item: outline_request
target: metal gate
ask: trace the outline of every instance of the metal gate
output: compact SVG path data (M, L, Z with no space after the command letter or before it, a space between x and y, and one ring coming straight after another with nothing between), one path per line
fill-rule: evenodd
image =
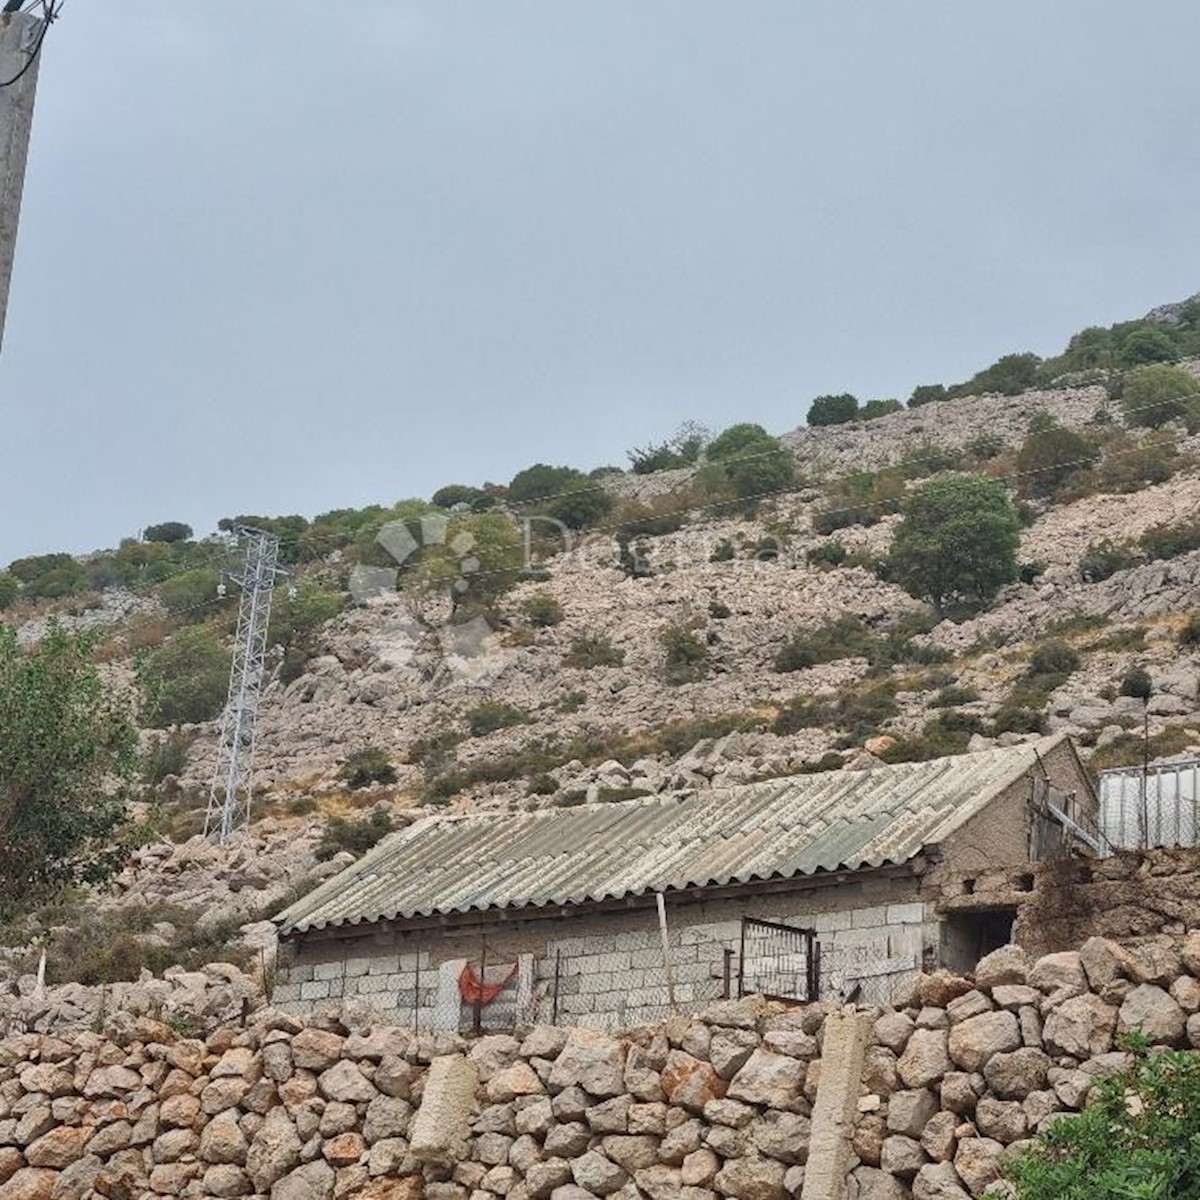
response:
M820 946L812 929L752 918L742 918L737 985L738 996L761 994L768 998L788 1002L808 1003L817 1000L820 977Z

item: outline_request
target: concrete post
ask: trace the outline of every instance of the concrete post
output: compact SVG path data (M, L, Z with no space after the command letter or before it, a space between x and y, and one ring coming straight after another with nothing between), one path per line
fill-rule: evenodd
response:
M34 62L19 81L10 87L0 89L0 347L2 347L7 306L32 122L39 63ZM17 14L6 28L0 27L0 83L17 75L29 62L28 51L37 44L42 22L30 14Z

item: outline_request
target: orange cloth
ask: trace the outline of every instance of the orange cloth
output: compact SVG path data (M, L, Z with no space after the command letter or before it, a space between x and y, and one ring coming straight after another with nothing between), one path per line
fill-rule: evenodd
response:
M515 963L501 983L487 984L482 981L471 963L467 963L458 977L458 986L462 999L467 1003L473 1005L487 1006L503 991L517 974L518 967Z

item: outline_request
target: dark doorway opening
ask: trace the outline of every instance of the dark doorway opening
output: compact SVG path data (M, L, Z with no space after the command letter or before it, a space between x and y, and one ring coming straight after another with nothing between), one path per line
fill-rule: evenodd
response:
M972 971L981 958L1011 941L1012 930L1017 913L1016 908L998 908L981 911L954 913L947 917L941 926L941 965L949 970L964 973Z

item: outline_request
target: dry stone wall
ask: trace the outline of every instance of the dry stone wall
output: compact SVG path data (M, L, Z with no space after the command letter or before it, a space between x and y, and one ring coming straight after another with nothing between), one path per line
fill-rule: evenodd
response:
M596 1200L965 1200L995 1186L1004 1158L1064 1115L1082 1110L1098 1077L1125 1064L1119 1033L1140 1029L1158 1046L1200 1046L1200 932L1125 947L1102 938L1035 960L1013 945L987 956L970 979L943 972L919 977L897 1007L853 1010L822 1004L790 1009L757 997L715 1003L697 1014L622 1033L540 1026L468 1041L457 1034L413 1035L352 1000L300 1016L262 1005L245 1016L116 1012L93 1028L29 1032L0 1041L0 1200L149 1200L159 1196L315 1200Z

